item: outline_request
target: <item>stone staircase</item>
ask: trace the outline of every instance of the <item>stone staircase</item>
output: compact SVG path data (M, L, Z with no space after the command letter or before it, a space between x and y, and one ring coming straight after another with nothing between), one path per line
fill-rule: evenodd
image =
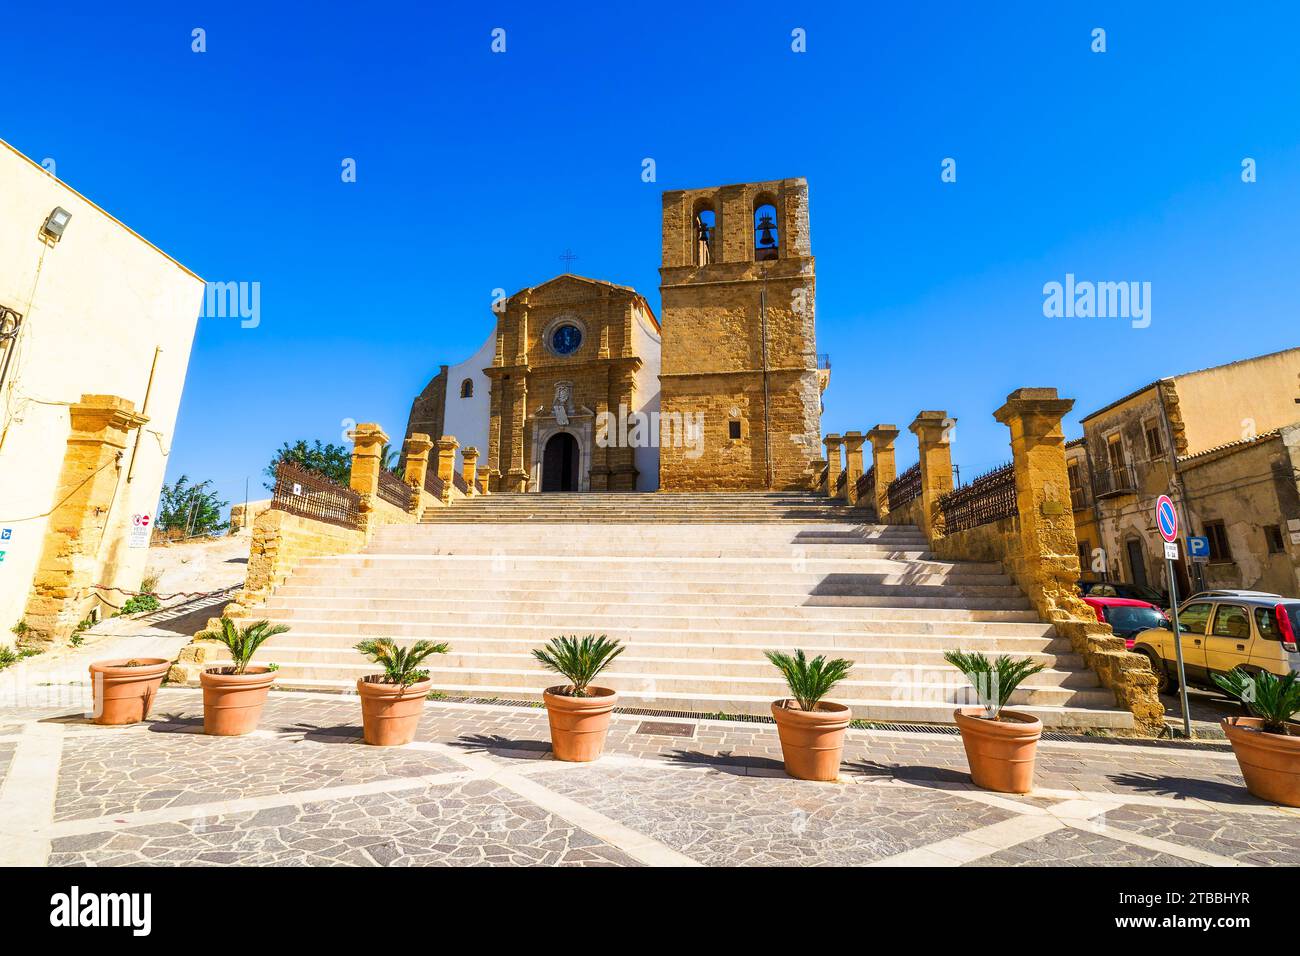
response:
M917 528L863 523L860 512L812 495L788 494L492 495L429 511L423 524L381 528L365 553L305 560L270 600L263 616L291 625L292 631L269 641L258 657L280 664L279 686L344 690L375 669L351 648L363 636L448 641L452 651L430 665L436 688L447 695L531 700L556 679L534 663L529 651L558 634L606 633L628 645L600 682L619 690L621 706L696 713L767 713L770 702L787 694L779 675L762 654L768 648L848 657L854 672L831 696L852 706L856 717L880 721L948 723L964 682L941 657L953 647L1030 656L1050 666L1020 689L1011 702L1055 727L1129 729L1134 722L1050 626L1038 621L1024 596L996 564L934 560Z

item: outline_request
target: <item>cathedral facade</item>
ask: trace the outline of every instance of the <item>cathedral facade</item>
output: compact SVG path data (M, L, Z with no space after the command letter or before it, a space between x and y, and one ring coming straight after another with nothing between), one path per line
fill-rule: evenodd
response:
M493 491L634 491L790 490L810 487L820 448L821 388L815 341L815 275L809 240L807 183L800 178L669 192L663 195L661 292L662 323L639 293L627 286L566 274L521 291L496 304L496 331L474 356L456 366L444 366L414 402L405 434L451 435L479 451Z

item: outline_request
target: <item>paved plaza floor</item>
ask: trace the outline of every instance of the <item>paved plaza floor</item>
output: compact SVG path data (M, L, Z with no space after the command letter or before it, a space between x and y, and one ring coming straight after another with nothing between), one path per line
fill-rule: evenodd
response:
M1245 792L1231 751L1220 745L1042 741L1034 794L1012 798L972 787L959 737L944 734L850 730L841 781L825 785L785 777L774 725L761 723L615 715L604 757L595 764L564 764L551 759L545 711L526 707L428 702L417 742L385 750L361 743L359 702L353 697L275 692L253 736L215 739L201 734L201 697L193 690L163 689L148 723L126 728L96 728L73 707L0 707L0 863L35 865L627 865L1080 865L1261 866L1300 863L1300 811L1260 803Z

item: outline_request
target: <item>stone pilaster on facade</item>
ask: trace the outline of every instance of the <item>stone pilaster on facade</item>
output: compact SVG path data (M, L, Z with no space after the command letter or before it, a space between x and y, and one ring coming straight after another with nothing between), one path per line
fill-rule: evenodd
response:
M908 429L917 436L921 482L921 525L928 539L932 540L942 532L942 514L938 504L939 500L953 489L953 479L949 435L955 421L943 411L921 411Z
M1073 399L1059 399L1055 388L1021 388L1010 394L1005 403L993 416L1010 429L1019 519L1019 528L1025 575L1036 585L1028 589L1040 615L1050 620L1065 614L1087 617L1087 610L1074 592L1080 572L1061 420L1073 406Z
M124 453L131 432L147 423L148 418L136 413L132 401L113 395L82 395L80 402L69 407L70 432L41 555L23 618L29 629L24 641L60 642L68 638L96 602L95 577L100 569L100 550L121 475Z
M412 501L413 512L419 514L422 509L420 503L426 479L430 452L434 445L427 434L415 433L405 440L404 447L405 466L403 474L406 482L413 490Z
M444 504L450 503L454 481L455 457L460 442L453 436L445 436L437 441L437 475L442 483L441 497Z
M842 444L842 437L835 433L824 436L823 443L825 447L828 464L827 479L827 495L832 498L840 497L837 489L839 477L843 469L841 448Z
M477 462L479 453L477 447L469 446L462 451L462 477L465 483L468 496L476 493L476 482Z
M888 424L878 424L866 433L872 448L872 466L875 470L875 504L878 520L883 521L889 512L888 488L897 476L895 453L895 441L900 432L896 425Z
M384 468L383 453L384 445L389 442L389 437L377 423L363 423L356 426L353 430L354 445L350 481L351 488L364 496L372 496L377 493L380 471Z
M863 454L862 450L865 436L857 431L851 431L844 434L846 472L845 495L846 501L851 505L858 505L857 483L863 474Z

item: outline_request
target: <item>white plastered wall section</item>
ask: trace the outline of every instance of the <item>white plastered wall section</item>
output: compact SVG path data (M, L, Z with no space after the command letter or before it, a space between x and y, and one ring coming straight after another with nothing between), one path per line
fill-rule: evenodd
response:
M472 446L479 450L481 466L486 462L490 412L490 381L482 370L492 364L495 347L495 330L471 358L448 368L443 435L455 437L459 443L456 468L459 473L463 462L461 449ZM467 398L461 398L462 383L468 379L473 383L473 395Z
M22 617L39 559L69 435L69 407L86 394L117 394L143 407L156 347L161 346L144 428L137 450L134 433L120 465L118 486L97 559L98 583L134 589L144 572L147 550L126 547L133 513L155 513L204 289L203 281L8 145L0 143L0 304L24 315L5 381L0 386L0 533L10 531L0 544L0 642L12 642L11 626ZM52 210L60 206L72 213L65 234L57 244L48 247L40 238L40 228ZM132 452L136 453L131 482L126 480Z
M660 409L661 336L651 317L637 308L633 328L634 352L642 358L642 364L636 375L634 396L635 410L648 415L657 414ZM650 447L641 447L634 449L634 464L638 470L637 491L656 491L659 486L659 448L657 443Z

